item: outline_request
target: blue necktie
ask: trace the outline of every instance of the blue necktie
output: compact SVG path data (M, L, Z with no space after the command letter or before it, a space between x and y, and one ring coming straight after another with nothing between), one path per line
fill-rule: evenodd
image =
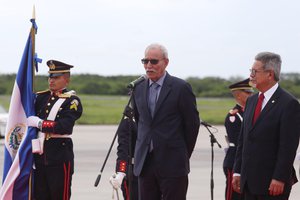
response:
M155 82L154 82L150 85L149 92L148 106L152 117L154 116L154 114L157 98L158 100L158 93L160 85ZM152 152L153 150L153 142L151 138L149 149L149 152Z
M154 114L157 98L158 100L158 93L160 85L155 82L154 82L150 85L149 92L148 106L152 117L154 116Z

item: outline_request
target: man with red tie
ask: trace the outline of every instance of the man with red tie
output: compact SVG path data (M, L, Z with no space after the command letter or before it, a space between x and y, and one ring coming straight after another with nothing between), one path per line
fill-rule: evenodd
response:
M235 191L240 192L244 195L245 200L288 200L292 185L297 181L293 164L299 142L300 122L300 106L298 100L286 91L280 87L278 83L280 75L281 65L281 58L278 54L267 52L262 52L255 57L255 61L250 71L250 79L253 87L257 88L259 93L248 98L245 108L243 121L234 167L233 187Z

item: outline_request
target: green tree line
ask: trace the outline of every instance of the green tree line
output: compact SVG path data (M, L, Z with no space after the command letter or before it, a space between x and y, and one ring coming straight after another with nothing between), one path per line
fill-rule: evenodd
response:
M127 95L128 91L127 84L139 77L134 75L122 76L104 76L92 74L73 74L71 78L71 82L68 88L75 90L78 94L97 95ZM197 97L232 97L228 90L228 86L233 83L241 80L245 78L241 77L231 77L227 79L222 78L218 77L206 77L202 78L196 77L189 77L185 80L191 84L194 92ZM298 98L300 98L300 73L286 73L281 75L280 85L291 93ZM16 75L17 74L0 74L0 94L11 94ZM47 81L48 77L45 75L37 75L34 81L35 91L39 91L44 90L48 88Z

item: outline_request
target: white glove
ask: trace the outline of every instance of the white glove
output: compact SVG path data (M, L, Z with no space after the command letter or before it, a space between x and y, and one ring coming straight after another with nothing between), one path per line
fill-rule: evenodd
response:
M42 122L43 120L36 116L31 116L27 118L27 125L32 127L41 128Z
M110 181L111 185L115 188L113 189L117 189L121 188L121 185L123 180L126 175L125 173L121 172L117 172L117 173L112 175L110 178Z
M41 155L43 154L44 144L44 142L46 135L45 133L40 132L38 133L38 137L37 139L33 139L32 142L32 153L37 153Z

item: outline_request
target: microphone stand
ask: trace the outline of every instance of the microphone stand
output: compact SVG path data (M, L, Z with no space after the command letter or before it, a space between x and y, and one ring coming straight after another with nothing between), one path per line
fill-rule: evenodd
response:
M210 182L211 196L211 200L215 199L214 198L214 192L213 194L214 186L213 171L214 155L214 143L216 143L220 149L221 148L222 148L209 128L208 128L209 126L205 124L201 124L204 125L206 129L207 129L210 135L211 149L211 177Z
M133 177L132 170L133 157L132 150L132 122L134 122L134 114L131 101L133 100L132 95L134 88L131 88L129 93L130 97L128 102L123 112L123 115L120 122L117 130L114 136L112 141L105 159L103 164L94 184L95 187L97 187L99 183L105 166L114 144L117 136L121 127L120 125L123 120L127 118L128 118L129 122L128 125L129 123L129 148L128 153L129 151L128 160L128 178L127 176L128 181L128 185L130 200L134 200L132 198L132 181Z
M129 196L129 200L134 200L133 197L133 189L132 185L133 177L133 158L134 156L132 150L132 142L133 136L132 138L133 133L133 129L132 125L135 123L134 120L134 111L132 107L133 97L134 86L132 89L131 87L129 92L130 98L127 107L127 114L126 112L129 122L129 132L128 151L128 178L127 176L128 184Z

